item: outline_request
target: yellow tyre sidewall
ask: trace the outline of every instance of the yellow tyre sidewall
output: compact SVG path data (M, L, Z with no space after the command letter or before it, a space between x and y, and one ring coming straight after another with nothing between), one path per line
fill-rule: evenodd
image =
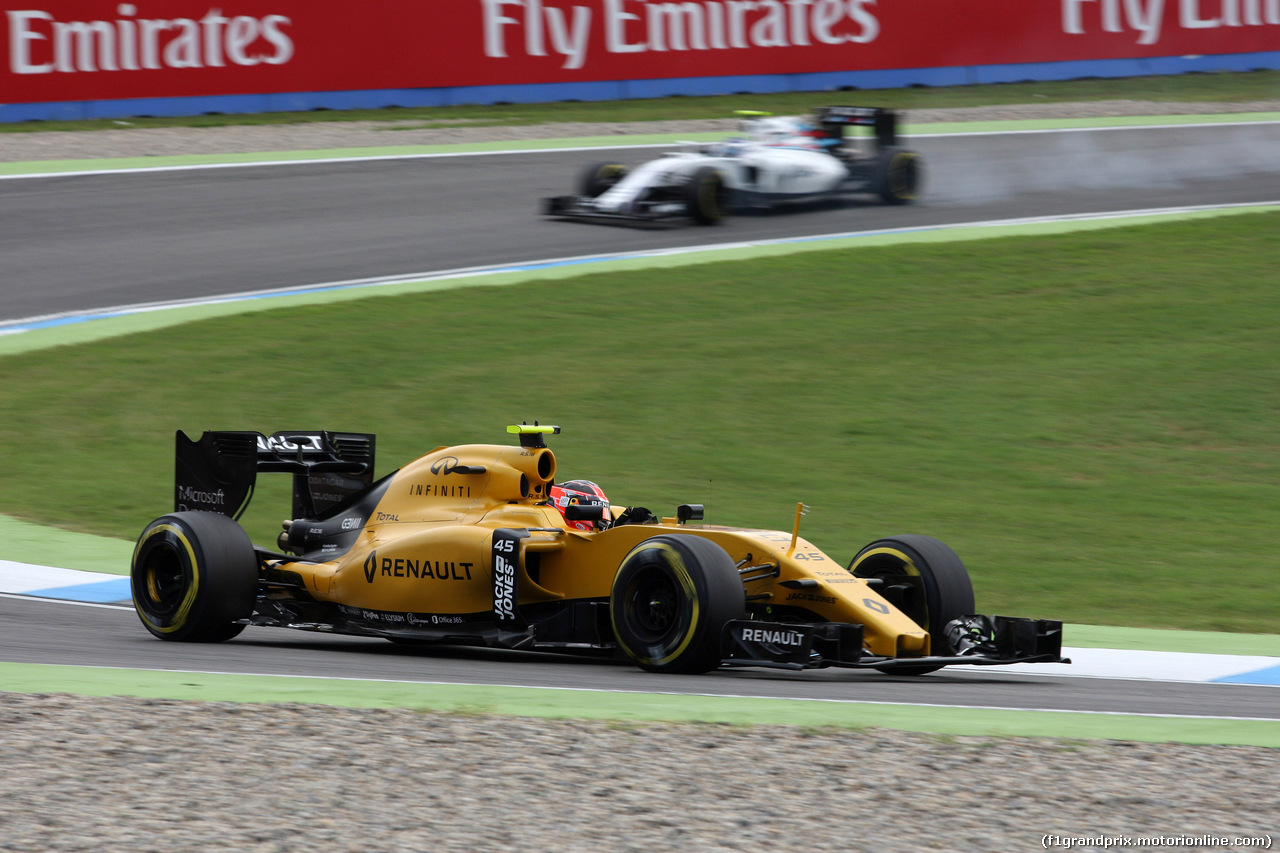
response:
M890 161L888 169L889 192L898 200L906 202L917 200L917 193L914 187L903 186L905 182L899 179L900 172L917 166L918 155L912 152L901 151L894 154Z
M170 523L161 523L150 527L139 540L134 552L133 561L135 568L140 555L150 548L159 547L172 547L182 562L183 574L188 582L182 599L171 617L159 620L147 612L138 601L139 591L134 589L134 604L140 618L147 626L155 631L166 634L180 631L187 623L199 593L200 577L199 562L193 545L186 531L180 526ZM145 594L155 601L157 597L155 572L152 568L143 569L143 577L135 579L134 586L143 586ZM167 541L162 546L155 541L158 536Z
M626 653L641 665L657 667L665 666L677 659L688 649L696 634L701 614L699 597L692 577L679 550L667 542L651 541L642 543L632 550L623 561L624 568L633 560L650 551L660 551L665 559L665 566L684 594L690 607L690 616L675 647L659 657L648 654L649 649L633 649L623 641L617 625L617 612L611 608L611 621L615 636Z
M900 561L903 575L919 576L920 572L910 557L899 549L888 547L881 547L866 552L860 555L857 561L850 567L849 571L856 575L859 567L865 563L869 558L880 556L891 556Z

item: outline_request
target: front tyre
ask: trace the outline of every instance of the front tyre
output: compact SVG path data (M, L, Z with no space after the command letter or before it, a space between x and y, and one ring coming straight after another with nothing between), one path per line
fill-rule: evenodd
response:
M966 568L953 550L939 540L919 535L901 535L874 541L863 548L849 564L849 571L858 577L882 580L876 591L930 634L931 653L935 655L951 654L951 650L944 628L953 619L973 614L975 608L973 587ZM942 668L934 664L909 667L894 667L883 670L895 674L920 675Z
M725 623L745 613L745 591L735 564L722 547L708 540L689 535L658 536L641 542L624 558L615 577L610 596L610 613L615 636L621 649L643 669L654 672L699 673L716 668L722 660L722 636Z
M697 223L703 225L710 225L718 223L725 217L729 199L729 191L722 174L713 167L705 166L696 170L681 188L686 213Z
M253 611L258 585L258 561L250 538L236 522L215 512L177 512L158 518L144 529L135 548L131 569L132 597L141 622L155 636L164 640L194 642L220 642L238 635L246 625L238 621L247 618Z
M594 164L587 168L581 176L579 187L580 195L589 198L596 198L621 181L629 172L628 166L621 164L607 162Z

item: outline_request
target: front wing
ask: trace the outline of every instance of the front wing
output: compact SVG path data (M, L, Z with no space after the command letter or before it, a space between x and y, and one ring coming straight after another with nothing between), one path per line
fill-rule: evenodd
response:
M986 666L1022 663L1071 663L1060 655L1062 622L998 616L973 616L954 621L954 632L981 637L978 642L961 643L965 650L961 654L894 658L864 654L861 625L837 623L787 623L735 620L726 624L723 639L724 657L722 664L728 666L761 666L796 670L827 667L874 668L883 671L964 664Z
M542 199L542 214L564 219L610 221L632 223L655 223L687 217L686 207L680 202L671 200L642 200L632 203L629 210L623 211L603 210L596 206L593 199L581 196L556 196Z

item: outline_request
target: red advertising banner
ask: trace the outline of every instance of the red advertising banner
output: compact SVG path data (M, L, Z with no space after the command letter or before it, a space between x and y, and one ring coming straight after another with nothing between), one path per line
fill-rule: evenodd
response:
M1064 62L1198 55L1280 52L1280 0L686 0L382 0L375 4L304 0L8 0L0 21L0 104L295 92L322 92L763 75Z

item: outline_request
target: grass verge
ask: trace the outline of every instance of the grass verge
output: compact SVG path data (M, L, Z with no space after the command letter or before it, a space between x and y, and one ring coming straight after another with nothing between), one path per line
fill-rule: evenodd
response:
M555 441L562 479L583 475L602 482L615 501L667 512L678 502L707 502L709 522L786 528L798 499L812 505L803 533L839 560L879 535L919 531L948 541L971 566L982 609L1096 624L1274 633L1280 593L1271 527L1279 509L1276 427L1280 389L1277 214L981 243L857 249L583 277L513 288L478 288L264 312L4 358L0 405L7 414L0 512L127 540L169 505L173 430L343 428L379 433L380 474L441 443L504 441L503 424L535 418L567 427ZM288 484L265 478L246 523L258 541L270 542L288 506Z

